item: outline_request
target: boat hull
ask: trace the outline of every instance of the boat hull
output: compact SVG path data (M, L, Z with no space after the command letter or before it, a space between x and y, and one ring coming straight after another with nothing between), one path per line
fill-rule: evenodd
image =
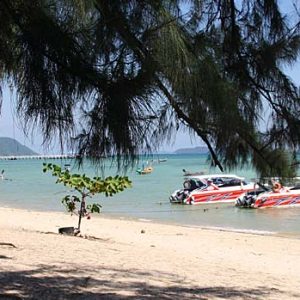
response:
M153 172L153 168L151 167L147 167L143 169L140 169L136 170L137 173L141 175L144 175L149 174Z
M247 183L244 179L233 174L208 174L206 175L201 175L193 176L186 178L183 184L183 189L177 190L169 197L171 203L186 204L193 205L198 204L221 203L228 203L235 202L237 198L249 191L253 191L256 185L252 183Z
M300 206L300 189L295 190L286 188L281 191L277 192L270 191L261 193L257 195L246 195L248 194L243 195L237 200L236 205L242 207L246 207L259 209L263 208L286 207L291 207Z
M259 208L280 207L284 207L299 206L300 204L300 193L294 194L286 194L278 193L278 195L274 195L274 193L273 193L269 195L262 195L257 199L256 200L253 206L255 208Z
M237 198L249 191L253 190L253 185L244 187L225 188L211 191L201 190L196 190L186 194L184 190L178 190L173 193L170 198L171 203L183 204L194 205L202 204L217 203L234 203Z

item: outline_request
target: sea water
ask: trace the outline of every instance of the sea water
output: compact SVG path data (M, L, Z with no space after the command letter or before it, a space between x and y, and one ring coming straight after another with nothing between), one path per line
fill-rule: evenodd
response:
M220 172L210 166L205 155L164 155L167 161L159 163L157 158L141 160L138 165L126 173L132 182L132 187L112 197L106 197L100 194L88 201L101 203L102 207L102 215L107 216L131 218L147 221L154 221L172 223L188 226L196 226L241 231L267 233L275 233L300 237L300 208L243 209L235 207L233 203L227 204L175 205L169 202L169 197L174 190L182 188L184 179L182 170L195 171L201 171L211 174ZM65 211L60 201L66 195L72 192L60 184L55 184L56 178L51 176L51 173L42 173L43 162L49 162L57 164L64 168L65 164L70 164L71 172L84 173L90 176L105 176L118 174L117 169L108 160L104 170L94 168L90 161L85 161L82 168L78 169L73 160L48 160L31 159L27 160L9 160L0 162L0 169L4 169L5 180L0 180L0 206L14 207L34 210L49 211ZM257 176L251 168L233 170L229 172L244 177L249 180ZM151 174L139 175L135 170L148 162L154 169Z

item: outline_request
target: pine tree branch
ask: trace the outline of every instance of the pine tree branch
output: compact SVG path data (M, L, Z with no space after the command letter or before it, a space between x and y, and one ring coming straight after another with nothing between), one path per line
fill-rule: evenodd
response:
M118 32L121 36L128 44L141 61L142 63L147 58L148 61L151 61L151 64L156 64L154 60L151 56L149 52L137 38L130 32L129 27L124 18L121 12L116 10L113 13L110 9L106 1L98 0L96 6L99 12L103 14L105 18L114 20L114 22L110 22L110 26L114 27ZM166 97L173 108L177 114L178 118L184 120L190 127L194 129L197 134L205 143L207 145L212 157L214 164L219 167L222 172L224 171L223 167L221 163L218 159L216 154L213 148L206 135L203 131L199 129L189 117L181 110L173 96L169 92L165 85L162 82L156 73L154 76L156 82L158 86Z

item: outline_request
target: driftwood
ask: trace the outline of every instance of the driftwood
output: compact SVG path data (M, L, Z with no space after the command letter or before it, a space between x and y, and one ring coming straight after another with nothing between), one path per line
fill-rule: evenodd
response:
M17 248L14 244L10 243L0 242L0 246L9 246L15 248Z

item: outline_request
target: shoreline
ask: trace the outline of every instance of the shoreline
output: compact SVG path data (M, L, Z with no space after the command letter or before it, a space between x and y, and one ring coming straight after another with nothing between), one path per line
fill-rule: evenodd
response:
M253 229L249 229L229 227L213 226L205 225L187 224L183 224L179 222L166 220L166 221L155 219L147 218L135 217L113 213L101 213L99 214L92 214L92 218L102 218L114 220L124 220L136 222L149 223L165 225L176 226L186 228L193 228L203 230L213 231L228 232L244 234L256 235L261 236L272 236L293 239L300 239L300 233L296 232L284 232L261 230ZM71 215L66 212L62 210L48 210L28 209L17 207L8 206L0 206L0 210L3 209L8 209L40 213L52 213L56 214ZM89 220L83 219L84 222L89 222Z
M82 238L57 234L58 227L77 225L77 217L71 216L65 213L32 211L0 207L0 297L11 297L15 299L97 299L102 297L106 299L270 299L293 299L300 298L300 294L297 288L300 284L300 240L272 235L264 235L224 231L144 221L111 218L99 216L82 222ZM7 245L12 244L17 248Z
M92 214L92 218L102 218L114 220L121 220L137 222L157 224L175 226L186 228L193 228L203 230L219 231L224 232L229 232L245 234L249 234L265 236L265 235L269 236L280 236L285 237L285 234L280 233L275 231L257 230L253 229L247 229L228 227L212 226L188 224L184 224L177 222L173 221L154 220L156 219L147 218L133 217L125 215L118 214L112 213L101 213L99 214ZM3 209L11 210L24 211L36 213L51 213L56 214L71 215L64 211L53 210L49 210L27 209L17 207L7 206L0 206L0 210ZM298 239L298 234L295 234L295 239ZM89 222L89 220L83 219L84 222Z

